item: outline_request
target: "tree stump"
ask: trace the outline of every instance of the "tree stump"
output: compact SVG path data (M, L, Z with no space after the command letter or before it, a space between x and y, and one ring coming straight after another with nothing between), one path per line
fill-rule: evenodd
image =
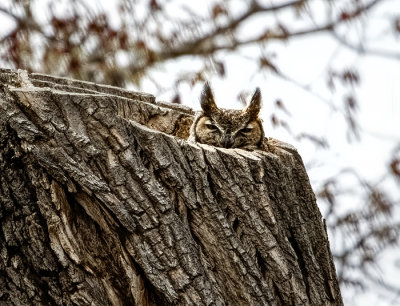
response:
M343 305L325 227L301 158L293 146L268 138L266 150L249 152L238 149L222 149L186 141L194 114L189 108L155 101L154 96L108 86L38 74L2 69L0 76L0 304L11 305Z

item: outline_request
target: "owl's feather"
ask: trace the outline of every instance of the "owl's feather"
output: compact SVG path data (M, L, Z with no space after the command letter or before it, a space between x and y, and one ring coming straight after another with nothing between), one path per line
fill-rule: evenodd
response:
M202 111L196 118L192 126L190 138L197 142L225 148L240 148L248 150L259 149L263 148L264 133L261 120L258 116L261 108L261 93L259 88L257 88L251 99L249 104L246 108L242 110L222 109L217 107L212 91L208 83L206 83L200 97L200 102Z

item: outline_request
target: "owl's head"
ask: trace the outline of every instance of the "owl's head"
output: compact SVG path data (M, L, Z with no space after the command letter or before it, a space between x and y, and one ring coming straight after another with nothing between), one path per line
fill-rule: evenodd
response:
M197 142L225 148L239 148L251 150L261 148L264 137L264 133L261 121L259 117L259 113L261 108L261 94L259 88L256 89L247 107L242 110L221 109L216 105L212 91L208 83L206 83L201 94L200 100L202 112L193 125L194 138Z

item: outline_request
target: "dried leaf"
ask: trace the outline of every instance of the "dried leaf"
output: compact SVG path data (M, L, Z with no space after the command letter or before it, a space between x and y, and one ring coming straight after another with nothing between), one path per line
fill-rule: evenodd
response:
M400 159L395 159L391 162L390 166L393 173L395 175L399 177L400 177Z
M360 82L360 77L357 71L348 69L347 69L342 72L341 78L343 82L343 83L347 83L351 85L358 85Z
M259 61L259 65L261 69L266 68L273 71L273 72L278 73L278 69L268 58L264 57L260 57Z
M347 98L346 96L345 102L347 107L348 107L352 110L356 110L358 105L358 104L354 96L348 96Z
M225 66L223 62L216 61L214 62L218 75L222 77L225 76L226 73Z
M370 204L372 207L375 214L377 213L390 214L392 210L392 206L393 206L388 197L388 196L381 191L376 188L371 188L371 191L369 195L369 200Z
M395 31L400 33L400 17L397 17L394 21L393 23Z
M275 103L277 107L287 114L287 115L291 116L291 114L285 106L282 101L283 100L277 99Z
M273 126L273 127L277 127L279 124L279 120L273 113L271 116L271 122Z
M343 11L342 11L340 15L340 19L342 20L346 20L351 19L351 14L347 13L349 12Z
M172 103L177 104L182 104L180 95L177 93L172 100Z
M226 9L221 4L217 4L213 7L212 11L212 15L213 19L217 18L220 15L227 15L228 13Z
M158 4L157 0L150 0L149 5L150 9L153 10L161 10L161 6Z

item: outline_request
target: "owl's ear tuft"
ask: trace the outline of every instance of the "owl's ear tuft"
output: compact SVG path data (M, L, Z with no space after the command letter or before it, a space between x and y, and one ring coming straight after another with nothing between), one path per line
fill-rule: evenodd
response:
M251 120L256 120L260 111L261 107L261 92L259 88L257 87L250 101L249 105L245 108L243 112L248 114Z
M207 81L204 85L200 98L200 102L201 106L202 109L205 114L210 114L214 111L218 109L216 105L212 91L208 82Z

